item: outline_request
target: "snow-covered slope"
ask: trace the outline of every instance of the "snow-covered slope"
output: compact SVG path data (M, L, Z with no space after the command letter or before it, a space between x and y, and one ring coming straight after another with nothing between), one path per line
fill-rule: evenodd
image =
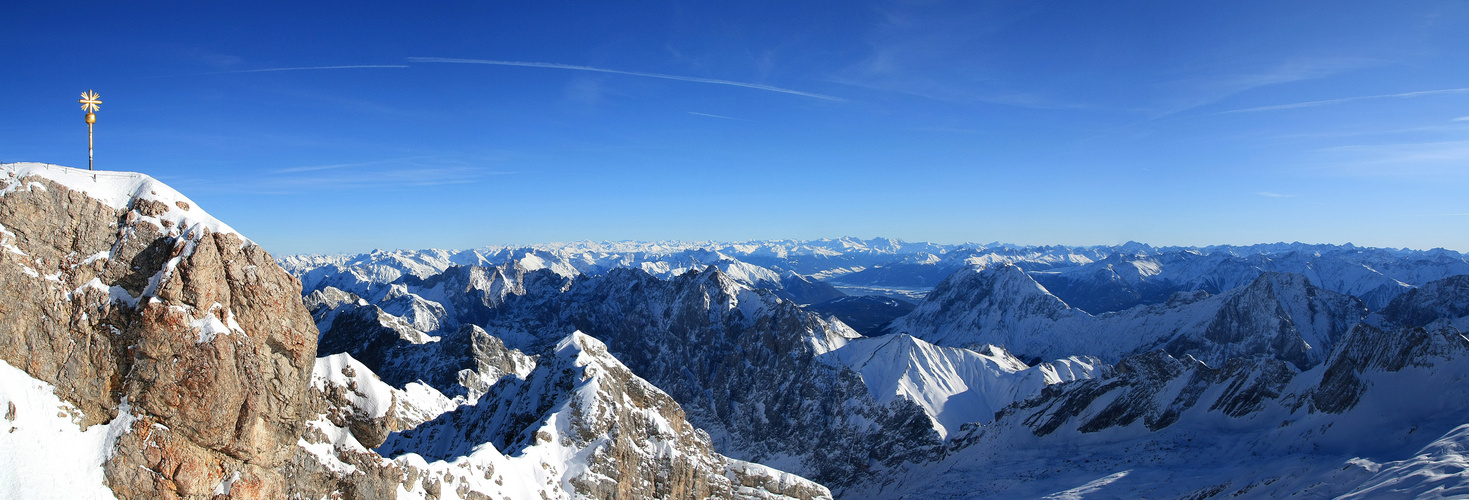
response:
M1025 359L1050 359L1085 353L1113 363L1125 355L1163 348L1176 355L1189 354L1216 367L1232 356L1267 354L1305 368L1320 362L1337 338L1367 314L1364 306L1354 298L1315 287L1298 275L1264 273L1245 285L1211 297L1205 292L1175 294L1169 302L1094 316L1065 304L1016 266L1006 265L959 272L938 286L913 312L892 322L887 331L908 333L939 345L960 346L992 344L1001 346Z
M980 350L936 346L905 334L893 334L880 337L857 339L834 351L822 355L820 359L849 367L858 373L877 402L885 404L900 398L917 403L932 421L933 428L943 437L969 423L988 423L999 409L1039 393L1046 385L1094 377L1106 371L1106 366L1091 358L1076 357L1031 367L1000 348L987 346Z
M349 357L338 355L318 361L316 385L351 389L335 408L348 408L349 418L332 418L332 412L312 423L316 432L303 439L302 446L312 450L320 464L345 477L376 469L394 471L376 486L396 490L396 498L491 498L522 499L619 498L681 498L806 499L831 498L826 488L794 475L720 456L711 450L708 436L688 423L679 405L655 387L633 375L595 339L575 331L537 356L535 369L521 375L510 374L495 383L478 403L459 406L420 425L394 431L374 453L360 438L388 425L379 421L407 408L422 407L422 400L389 387Z
M123 210L136 207L141 218L164 228L184 232L207 228L212 233L238 233L228 225L209 215L183 194L145 174L125 172L82 170L63 166L39 163L0 164L0 196L19 190L47 189L43 184L24 180L29 177L43 178L57 183L117 210Z
M1432 331L1408 326L1386 332L1362 323L1345 337L1326 362L1303 373L1271 357L1238 358L1217 369L1158 351L1126 358L1109 377L1050 386L1040 396L1006 407L991 425L965 427L944 459L914 466L890 483L850 492L843 498L994 498L1155 497L1330 498L1394 498L1435 497L1458 488L1464 467L1458 452L1469 392L1469 339L1452 327Z
M122 412L123 417L104 425L94 425L82 430L78 417L80 410L56 396L54 387L0 360L0 412L4 413L0 425L0 499L61 499L110 500L115 498L112 491L105 486L103 465L111 456L111 451L116 445L117 435L128 431L131 422L126 411Z
M996 349L984 354L957 348L939 348L909 337L896 342L862 338L839 322L814 315L766 290L754 289L713 267L664 280L637 269L614 269L602 275L566 281L545 271L523 273L517 291L489 304L477 303L488 339L442 331L422 343L401 331L407 321L339 292L312 294L318 318L332 318L322 337L322 352L348 351L395 386L422 379L448 394L476 395L468 381L483 385L493 377L465 374L506 373L514 370L485 370L484 343L491 340L532 352L544 349L559 332L580 330L607 343L611 351L635 373L657 385L690 411L690 421L711 433L715 448L726 454L809 475L838 486L880 477L881 469L936 452L945 434L967 423L990 421L997 409L1048 384L1090 376L1103 367L1096 360L1077 358L1031 368ZM445 279L437 275L401 282L409 294L440 297L421 288ZM443 275L466 273L465 268L452 268Z

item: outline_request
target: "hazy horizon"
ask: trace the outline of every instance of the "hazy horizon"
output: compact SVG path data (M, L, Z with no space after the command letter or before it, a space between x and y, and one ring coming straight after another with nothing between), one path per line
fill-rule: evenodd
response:
M595 240L752 240L882 234L915 242L1005 241L1090 245L1136 241L1169 246L1295 241L1469 251L1469 32L1469 3L1444 1L1345 6L1334 2L1157 3L873 2L499 4L441 3L352 8L279 2L244 5L67 5L13 2L0 7L9 35L0 51L15 76L0 83L0 160L86 166L86 129L76 96L90 89L102 95L95 135L97 169L145 172L166 182L276 254L363 252L373 248L471 248L515 242Z

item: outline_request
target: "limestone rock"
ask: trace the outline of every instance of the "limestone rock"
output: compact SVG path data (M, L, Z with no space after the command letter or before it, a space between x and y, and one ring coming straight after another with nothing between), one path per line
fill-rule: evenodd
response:
M227 489L233 498L277 498L284 480L275 468L290 459L303 428L302 403L315 354L316 329L300 300L300 283L278 267L267 252L202 211L176 191L141 174L85 171L37 164L8 164L0 172L0 297L0 359L56 386L57 395L81 410L83 427L113 420L125 399L137 416L132 432L121 438L106 467L107 481L120 498L211 498Z

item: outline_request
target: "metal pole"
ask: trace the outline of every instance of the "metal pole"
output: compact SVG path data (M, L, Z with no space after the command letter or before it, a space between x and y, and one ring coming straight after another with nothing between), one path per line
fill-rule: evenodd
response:
M85 116L85 121L88 125L88 142L89 170L93 170L93 125L96 120L95 112L101 103L96 93L90 90L81 95L82 99L78 100L82 105L82 109L88 113Z

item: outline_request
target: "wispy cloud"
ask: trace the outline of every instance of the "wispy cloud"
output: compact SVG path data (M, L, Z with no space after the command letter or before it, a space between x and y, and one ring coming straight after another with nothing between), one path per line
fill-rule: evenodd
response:
M692 115L699 116L721 119L729 120L742 121L750 121L745 119L726 116L713 114L704 113L689 111L688 113Z
M1469 175L1469 170L1463 166L1469 163L1469 141L1434 142L1352 145L1321 149L1320 153L1324 156L1323 167L1336 173L1358 176L1421 177L1436 178L1462 178Z
M251 73L277 72L292 71L321 70L354 69L372 69L391 68L395 69L408 68L411 66L405 65L335 65L333 66L282 67L223 71L183 74L166 76L190 76Z
M284 168L246 177L228 185L228 190L270 194L291 194L305 192L338 191L399 191L427 187L479 183L493 177L519 174L519 171L501 170L486 165L504 162L500 159L486 158L473 159L420 156L347 163L315 165Z
M1285 194L1267 191L1261 191L1256 194L1263 197L1274 198L1287 198L1294 197L1294 194Z
M1334 99L1301 102L1248 108L1225 111L1218 113L1223 114L1269 111L1324 106L1366 100L1397 98L1412 98L1437 95L1465 93L1469 93L1469 88L1452 88L1401 93L1350 97ZM1469 120L1469 116L1454 120L1456 121Z
M1216 68L1186 77L1157 84L1159 97L1151 106L1159 110L1155 117L1163 117L1213 104L1229 97L1260 88L1324 78L1363 68L1382 64L1381 60L1349 57L1302 58L1292 57L1270 63L1258 63Z
M399 158L361 162L293 167L275 170L270 173L277 174L285 174L339 169L353 167L363 167L391 163L411 161L424 159L430 157L409 157L407 158Z
M1455 122L1462 121L1469 121L1469 116L1463 116L1465 117L1461 117L1453 119L1452 121L1457 121Z
M615 74L691 82L733 86L801 96L839 102L846 102L844 98L760 84L716 79L654 73L627 71L586 66L552 63L471 59L428 57L409 57L409 62L432 63L480 64L489 65L527 67L560 69Z

